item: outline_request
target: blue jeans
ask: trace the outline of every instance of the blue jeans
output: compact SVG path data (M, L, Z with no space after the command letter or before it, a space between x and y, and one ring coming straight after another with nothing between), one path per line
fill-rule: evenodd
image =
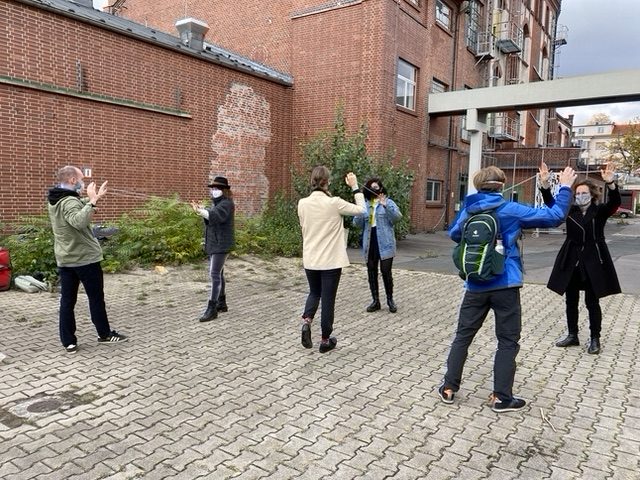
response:
M447 362L447 371L444 378L444 388L450 388L455 392L459 390L464 366L468 353L468 349L476 334L482 326L485 319L490 309L494 311L495 321L495 331L498 343L494 361L494 394L502 401L510 402L513 397L512 392L516 368L516 357L519 351L519 342L521 331L521 319L520 288L509 288L486 292L472 292L466 291L460 309L457 330L449 354Z
M310 291L307 298L303 315L303 318L313 319L317 311L320 301L322 302L321 315L321 334L323 339L328 339L333 331L335 301L341 275L342 268L328 270L313 270L305 269Z
M60 310L59 315L59 328L61 341L64 347L73 344L77 344L76 331L76 323L74 311L77 299L79 284L82 283L88 298L91 318L99 337L108 337L111 333L104 300L104 289L103 274L100 262L77 267L58 267L61 286Z

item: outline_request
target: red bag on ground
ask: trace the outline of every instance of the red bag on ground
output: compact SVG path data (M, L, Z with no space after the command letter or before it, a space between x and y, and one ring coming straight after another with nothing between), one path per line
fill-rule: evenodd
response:
M11 270L10 255L8 250L0 246L0 291L4 291L9 289L11 284Z

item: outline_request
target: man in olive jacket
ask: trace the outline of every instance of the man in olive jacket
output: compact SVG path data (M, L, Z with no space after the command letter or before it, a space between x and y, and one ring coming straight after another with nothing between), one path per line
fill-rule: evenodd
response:
M58 267L61 290L59 321L60 340L68 353L77 352L76 324L74 310L77 299L79 284L82 283L89 301L91 319L97 331L99 343L112 343L124 341L126 337L110 329L104 301L104 291L103 274L100 263L103 258L101 246L93 234L90 225L97 203L107 192L106 180L96 193L96 183L90 183L85 190L89 199L81 199L80 194L84 188L83 173L75 166L66 166L58 171L58 185L48 191L48 211L52 226L54 238L54 251Z

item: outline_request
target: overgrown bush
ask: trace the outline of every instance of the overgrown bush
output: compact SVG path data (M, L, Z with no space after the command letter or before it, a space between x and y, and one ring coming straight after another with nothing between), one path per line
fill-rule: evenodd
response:
M104 242L103 249L105 257L102 268L108 272L115 272L135 266L164 265L175 265L189 263L204 258L202 243L203 239L203 222L201 217L194 214L191 206L174 197L172 198L152 198L141 208L129 214L123 214L115 224L119 230L116 235Z
M1 239L0 244L10 251L13 277L20 275L42 275L45 280L53 283L57 277L57 267L54 255L53 240L53 235L48 215L23 217L17 227L12 230L16 232Z
M366 140L368 133L366 125L361 125L357 132L351 135L347 133L343 109L338 107L333 130L321 133L302 146L303 155L301 168L292 171L292 182L298 199L309 194L309 182L311 170L318 165L324 165L331 170L331 193L353 203L353 194L344 181L346 174L351 171L356 173L360 187L372 176L380 177L390 198L398 205L403 215L402 219L395 225L395 236L402 239L410 230L410 199L414 176L404 159L397 165L392 164L393 152L389 152L377 159L367 153ZM352 227L351 217L345 217L345 227L349 228L349 245L358 246L361 231Z
M263 214L257 217L249 218L241 216L236 216L236 243L235 252L239 254L250 253L271 256L283 256L287 257L302 256L302 243L300 227L297 214L297 205L294 201L287 199L283 193L278 193L269 202Z

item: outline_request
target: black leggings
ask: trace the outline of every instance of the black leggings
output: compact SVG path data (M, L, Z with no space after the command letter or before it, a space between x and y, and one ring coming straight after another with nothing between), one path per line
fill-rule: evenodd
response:
M333 330L335 303L336 296L341 276L342 268L327 270L315 270L305 269L310 291L306 301L303 317L310 320L314 318L320 303L322 301L321 318L321 323L322 339L328 339Z

